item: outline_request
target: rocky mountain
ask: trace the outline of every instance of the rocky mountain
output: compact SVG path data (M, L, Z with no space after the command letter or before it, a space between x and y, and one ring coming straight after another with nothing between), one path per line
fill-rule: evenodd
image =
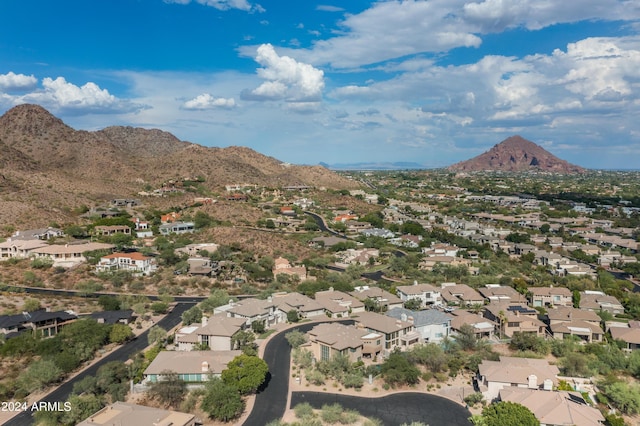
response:
M488 151L469 160L457 163L447 169L454 171L500 171L513 172L536 171L562 174L583 173L585 169L558 158L538 145L517 135L508 138L493 147Z
M94 206L114 198L136 197L138 192L150 188L157 188L167 181L196 176L204 178L203 186L209 194L223 193L225 184L247 183L276 188L287 185L304 185L336 189L353 188L358 185L320 166L293 166L244 147L213 148L179 140L174 135L160 130L128 127L110 127L97 131L74 130L39 105L21 105L13 108L0 117L0 219L0 225L46 211L53 214L48 215L53 220L66 221L64 212L80 205Z

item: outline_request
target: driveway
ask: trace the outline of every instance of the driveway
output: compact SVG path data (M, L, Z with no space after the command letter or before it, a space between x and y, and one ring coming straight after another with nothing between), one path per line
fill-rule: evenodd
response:
M293 392L292 397L291 408L300 402L307 402L318 409L324 404L337 402L345 408L355 410L368 417L375 417L381 420L384 425L399 425L406 422L422 421L432 426L470 426L468 418L472 415L467 409L448 399L434 395L412 392L401 393L379 398L372 398L313 392ZM252 411L242 426L263 426L271 421L282 418L287 408L287 400L289 385L290 347L284 336L288 332L295 329L305 333L319 323L308 323L288 330L273 336L265 348L264 359L269 367L270 376L264 389L258 393ZM354 323L352 319L340 322Z
M306 402L315 408L320 409L323 405L337 403L346 409L352 409L369 418L375 418L379 420L386 426L394 426L419 421L432 426L468 426L472 424L467 419L472 415L469 411L460 405L448 399L430 394L406 392L373 398L335 394L316 392L292 392L291 408L300 403Z

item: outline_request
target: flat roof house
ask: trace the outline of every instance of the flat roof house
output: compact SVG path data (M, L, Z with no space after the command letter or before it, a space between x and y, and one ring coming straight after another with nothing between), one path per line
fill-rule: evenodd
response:
M192 222L172 222L174 223L169 223L161 225L158 228L159 232L163 235L177 234L190 233L195 231L195 224Z

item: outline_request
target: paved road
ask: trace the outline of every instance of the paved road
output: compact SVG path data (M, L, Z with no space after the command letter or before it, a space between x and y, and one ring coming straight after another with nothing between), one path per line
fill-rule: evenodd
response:
M317 392L292 392L291 406L294 407L299 403L307 402L315 408L319 409L326 404L339 403L342 407L354 410L367 417L379 419L386 426L392 426L419 421L432 426L467 426L471 424L468 419L472 415L469 411L460 405L448 399L430 394L407 392L376 398L343 395Z
M66 401L72 390L74 384L87 376L95 376L99 368L108 362L115 361L125 362L129 359L131 355L142 350L148 346L147 336L149 331L147 330L136 339L121 347L106 356L79 374L69 381L63 384L39 401L52 402L58 402L62 403ZM182 302L177 304L171 312L156 324L166 330L171 329L180 323L182 313L194 304ZM30 426L34 424L33 413L27 411L19 414L4 424L4 426Z
M309 392L294 392L292 396L292 408L299 402L308 402L313 406L319 408L324 404L337 402L346 408L356 410L366 416L379 418L386 425L399 425L406 422L417 421L425 421L431 426L448 425L455 426L470 425L467 419L471 414L463 407L447 399L433 395L409 392L385 397L381 399ZM263 426L271 421L283 418L286 408L289 380L290 348L284 336L286 331L274 336L267 344L264 354L264 359L269 366L270 378L263 390L257 394L253 410L242 426ZM306 333L318 323L302 324L295 328ZM353 320L345 320L341 323L353 324Z

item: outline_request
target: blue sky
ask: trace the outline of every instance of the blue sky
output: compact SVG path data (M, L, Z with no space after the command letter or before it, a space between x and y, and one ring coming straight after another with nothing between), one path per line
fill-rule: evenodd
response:
M38 103L76 129L97 130L114 124L163 129L193 143L220 147L240 145L287 162L299 164L410 161L429 167L445 166L475 156L515 133L539 144L561 158L589 168L640 168L640 4L636 1L601 0L473 0L383 1L181 0L1 0L0 5L0 113L22 103Z

